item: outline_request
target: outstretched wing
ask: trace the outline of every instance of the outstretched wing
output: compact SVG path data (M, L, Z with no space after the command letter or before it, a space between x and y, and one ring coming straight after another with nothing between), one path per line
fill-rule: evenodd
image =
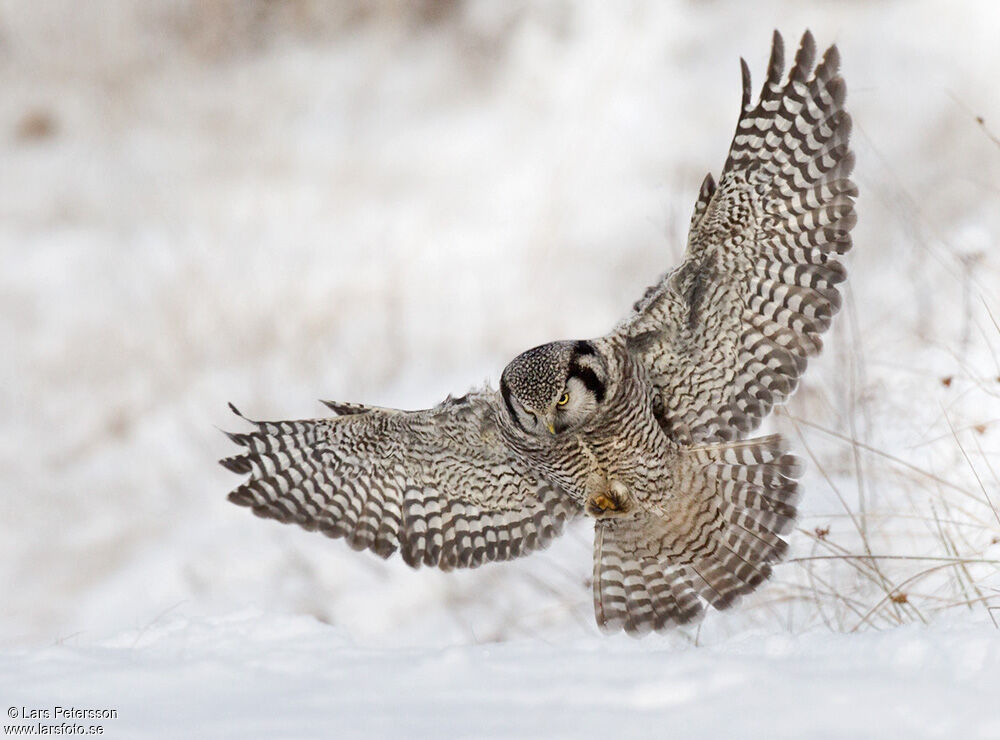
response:
M854 162L849 146L850 118L844 110L845 84L838 74L839 56L836 47L830 47L814 70L815 44L809 31L803 37L788 78L784 80L783 41L776 31L766 80L758 102L752 105L749 69L743 60L743 104L740 118L718 188L709 174L703 185L692 220L685 262L649 289L632 314L617 330L645 364L659 393L657 412L668 434L682 443L738 440L757 427L774 405L782 403L795 389L809 357L821 351L821 338L842 302L836 285L847 277L836 257L850 249L856 189L849 178Z
M229 495L229 501L252 508L255 514L343 538L356 550L368 549L386 558L398 549L410 566L475 567L487 561L511 559L546 545L563 527L565 520L582 512L579 504L512 455L504 443L496 423L496 394L483 392L448 400L430 410L408 412L346 404L328 404L339 417L297 421L255 422L256 432L228 436L247 450L219 462L229 469L251 477Z

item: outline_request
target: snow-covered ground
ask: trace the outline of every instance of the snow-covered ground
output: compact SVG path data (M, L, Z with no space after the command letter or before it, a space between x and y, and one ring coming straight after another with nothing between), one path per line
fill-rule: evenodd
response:
M114 736L400 734L622 734L1000 737L1000 573L1000 95L1000 7L991 2L747 3L238 2L234 0L47 2L0 1L0 461L0 699L12 707L63 705L119 707L105 734ZM599 336L681 252L694 195L705 172L721 167L739 106L739 56L761 80L774 27L793 45L804 28L841 49L855 129L859 217L846 306L787 414L772 420L808 462L801 527L791 535L792 558L757 595L694 628L637 642L598 636L589 610L590 534L584 521L548 550L518 562L451 574L412 570L300 530L253 518L224 499L237 479L214 463L232 447L216 428L239 429L226 401L261 419L321 415L318 397L418 408L490 379L520 350L553 338Z
M58 706L117 711L116 717L72 720L79 726L101 725L109 737L183 738L499 737L888 738L898 737L999 738L1000 643L994 629L957 624L932 628L902 627L888 633L794 637L771 630L747 632L722 644L695 646L661 637L639 642L623 637L545 641L521 639L495 644L456 644L443 648L374 649L308 617L238 614L205 620L172 620L96 644L13 651L0 655L0 696L19 711ZM10 726L61 723L49 719L8 722Z

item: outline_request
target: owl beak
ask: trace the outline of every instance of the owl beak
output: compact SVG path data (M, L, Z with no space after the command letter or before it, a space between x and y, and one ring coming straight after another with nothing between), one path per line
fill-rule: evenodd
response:
M551 420L547 422L547 427L551 434L554 435L556 434L554 423Z

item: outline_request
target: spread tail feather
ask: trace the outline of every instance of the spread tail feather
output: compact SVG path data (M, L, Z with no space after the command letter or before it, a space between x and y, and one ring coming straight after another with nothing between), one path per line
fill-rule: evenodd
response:
M692 621L703 613L705 602L720 610L733 605L741 596L754 590L770 576L772 564L783 557L788 547L779 535L790 529L796 517L797 479L802 468L777 435L732 443L689 448L682 451L675 491L669 492L667 502L656 512L639 506L625 515L599 518L596 525L593 580L595 615L602 629L640 634Z

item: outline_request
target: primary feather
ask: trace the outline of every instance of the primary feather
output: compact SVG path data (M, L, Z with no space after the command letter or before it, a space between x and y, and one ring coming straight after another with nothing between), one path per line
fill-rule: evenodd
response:
M450 399L430 410L411 412L351 406L344 416L327 419L254 423L256 432L229 436L246 451L220 462L231 471L250 475L250 479L228 495L231 502L251 508L255 514L345 539L354 550L368 549L385 558L399 550L407 564L437 566L446 569L477 566L487 561L508 560L547 545L563 528L565 521L581 512L580 506L555 486L540 477L506 448L496 428L494 394L474 393L459 399Z
M843 108L845 92L836 46L829 49L814 69L815 43L808 31L803 37L789 76L784 79L782 38L776 32L765 84L756 103L751 103L750 73L743 61L743 107L727 161L717 188L707 177L694 210L685 261L650 289L633 314L618 329L646 364L659 393L659 414L669 434L681 441L698 442L740 439L758 427L764 417L794 391L810 357L821 351L821 336L842 303L837 286L847 275L837 257L851 248L856 189L849 177L854 160L848 144L852 121Z

